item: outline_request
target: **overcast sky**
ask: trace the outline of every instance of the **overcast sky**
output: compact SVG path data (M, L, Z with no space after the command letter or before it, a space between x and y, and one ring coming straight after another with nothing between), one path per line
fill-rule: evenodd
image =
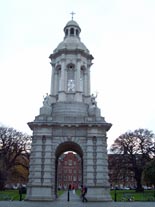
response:
M53 0L1 0L0 5L0 110L0 123L31 135L32 133L26 123L32 121L39 113L39 109L42 105L43 95L50 92L50 86L51 68L49 56L57 46L64 38L63 28L71 18L70 12L75 11L74 19L80 26L82 30L81 35L81 40L86 46L94 57L93 64L91 68L91 93L98 92L97 100L103 116L105 117L106 121L114 124L108 134L108 145L112 144L113 140L126 131L141 128L146 128L155 132L155 78L154 74L155 68L155 0Z

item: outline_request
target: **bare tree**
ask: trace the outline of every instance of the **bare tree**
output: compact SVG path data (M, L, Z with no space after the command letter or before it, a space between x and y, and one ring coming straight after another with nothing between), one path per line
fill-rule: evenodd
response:
M126 133L119 136L114 142L111 147L111 152L118 154L123 154L122 159L120 160L122 163L122 168L119 170L123 170L126 168L132 172L134 173L134 175L137 185L137 191L139 191L143 190L141 182L142 173L146 164L152 157L155 153L154 145L154 141L155 135L150 131L146 129L139 129L132 132L131 131L127 132Z
M1 125L0 130L0 189L3 189L6 182L11 171L13 171L13 168L16 166L20 165L26 168L28 168L28 166L24 163L22 158L27 157L28 159L28 156L30 148L31 137L28 135L21 132L19 132L12 128L2 127Z

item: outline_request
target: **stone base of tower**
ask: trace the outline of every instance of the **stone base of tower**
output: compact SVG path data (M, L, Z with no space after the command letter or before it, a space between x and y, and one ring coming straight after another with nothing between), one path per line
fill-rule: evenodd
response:
M100 202L104 201L107 202L112 201L112 198L111 198L109 189L98 187L92 187L90 188L89 186L88 191L86 197L89 203L90 202Z
M51 187L47 186L41 187L43 186L28 186L27 190L27 194L25 200L30 201L54 201L56 198L53 193L51 189Z

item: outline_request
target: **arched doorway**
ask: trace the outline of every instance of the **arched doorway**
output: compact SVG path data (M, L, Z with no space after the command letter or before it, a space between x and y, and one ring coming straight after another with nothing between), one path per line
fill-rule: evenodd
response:
M72 141L68 141L64 142L60 144L59 145L56 149L55 154L55 194L57 198L58 184L58 162L61 155L66 152L71 151L77 153L81 160L81 168L80 166L81 174L81 179L80 184L83 184L83 152L80 146L76 143Z

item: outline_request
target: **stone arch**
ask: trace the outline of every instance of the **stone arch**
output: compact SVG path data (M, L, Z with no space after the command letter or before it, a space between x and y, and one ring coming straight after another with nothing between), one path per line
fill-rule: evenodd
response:
M70 35L74 35L74 28L71 28L70 31Z
M71 69L75 70L75 64L72 63L68 63L67 66L67 70Z
M55 151L55 154L56 158L60 156L63 152L70 151L74 151L79 154L82 159L83 155L83 150L80 145L75 142L71 141L66 141L61 143L57 146L57 147Z
M85 151L81 142L81 141L79 137L76 137L72 136L74 137L70 137L64 136L66 137L63 137L59 140L57 141L57 145L54 146L54 150L56 155L56 152L59 146L63 145L61 144L65 145L67 143L74 143L75 145L80 147L82 152L84 152Z
M58 164L58 160L61 154L62 154L67 151L73 151L77 153L80 156L81 160L81 165L82 173L81 171L82 178L81 176L82 181L81 179L82 183L81 184L83 183L83 153L84 155L83 150L80 145L75 142L74 142L70 140L71 141L67 141L60 143L59 144L56 148L55 151L55 181L56 179L55 186L55 195L57 195L57 187L58 189L57 182L57 174L58 174L57 170Z
M58 65L57 64L55 68L57 69L55 70L61 70L61 65L59 64Z

